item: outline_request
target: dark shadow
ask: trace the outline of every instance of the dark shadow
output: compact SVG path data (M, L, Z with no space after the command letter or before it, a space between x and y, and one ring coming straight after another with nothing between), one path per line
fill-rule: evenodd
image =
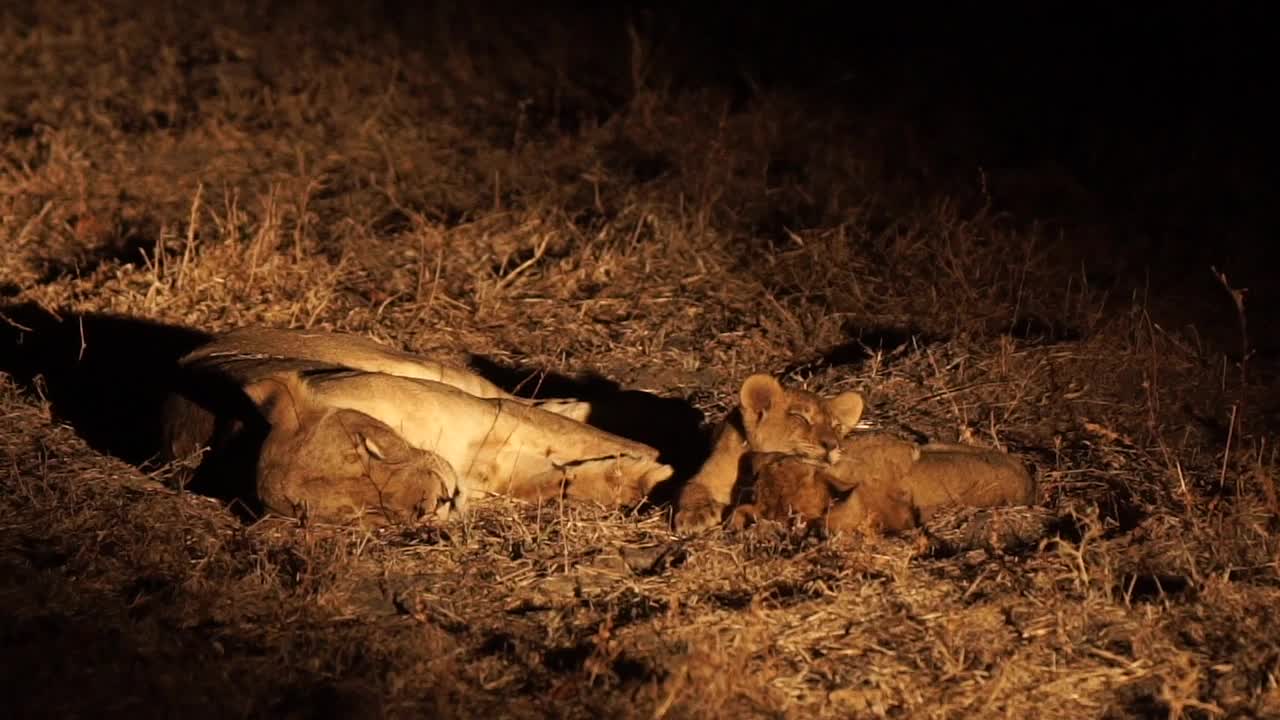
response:
M177 359L209 339L208 333L136 318L107 314L50 311L31 303L0 307L0 370L48 401L55 418L69 423L92 448L140 466L152 460L160 450L162 438L160 413L166 394L177 383Z
M1130 573L1122 576L1120 586L1127 595L1129 601L1135 603L1145 603L1160 602L1172 599L1194 600L1197 594L1194 584L1187 577L1157 573Z
M672 466L675 471L672 480L661 484L650 496L649 501L663 506L673 501L680 485L697 471L707 452L708 438L702 427L703 414L685 400L661 397L645 391L623 389L615 382L594 374L573 377L532 368L503 365L483 356L470 355L469 364L473 370L507 391L522 397L535 398L567 397L590 402L594 408L587 424L610 433L649 445L659 450L661 461Z
M179 473L179 480L188 490L232 503L233 510L245 517L255 516L259 508L252 485L254 460L267 428L240 390L223 378L192 378L178 369L177 360L211 338L210 333L133 317L99 313L56 312L27 303L0 307L0 370L49 403L53 418L69 424L94 449L144 469L159 465L167 439L161 419L167 403L180 403L192 436L227 438L227 442L190 473Z
M831 368L862 365L876 352L892 353L909 345L923 346L947 341L947 336L928 332L913 326L865 328L849 323L841 329L849 340L822 351L818 356L794 363L781 370L784 377L795 375L806 376ZM997 334L1006 334L1016 339L1034 343L1049 343L1078 341L1084 338L1079 329L1033 316L1023 316L1006 326L990 329Z
M542 664L551 673L571 674L582 672L588 660L598 653L595 642L588 640L567 646L549 648L542 652ZM629 656L625 653L620 653L610 659L607 666L609 671L616 676L617 681L625 685L642 682L647 682L665 677L665 672L651 666L642 660L638 660Z
M127 219L113 219L111 227L106 229L103 235L86 241L88 246L66 259L50 259L45 262L38 283L42 285L52 283L64 277L89 275L105 264L148 263L148 252L155 248L155 239L160 233L159 223L149 216ZM126 194L118 198L125 203L132 201ZM74 226L77 221L74 216L70 221Z
M910 343L929 344L946 339L926 333L918 328L910 327L863 328L849 324L842 328L845 335L852 339L823 351L816 357L792 364L783 369L782 374L785 378L794 374L809 375L831 368L862 364L877 352L892 352Z
M1053 320L1049 320L1033 315L1019 316L1007 329L1007 334L1012 338L1034 344L1047 344L1067 342L1078 342L1084 340L1084 334L1079 328Z
M229 503L231 511L241 519L250 522L260 517L264 509L258 497L256 485L257 460L270 428L258 409L241 390L240 386L226 376L183 371L175 375L165 402L169 403L166 413L176 430L172 436L162 437L162 442L170 444L170 457L182 458L191 455L199 447L208 446L195 469L178 474L178 480L186 490Z

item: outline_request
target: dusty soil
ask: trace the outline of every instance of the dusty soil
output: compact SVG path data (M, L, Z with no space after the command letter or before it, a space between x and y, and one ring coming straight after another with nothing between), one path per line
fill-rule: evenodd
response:
M7 717L722 717L1280 717L1280 506L1275 489L1278 402L1263 320L1237 311L1210 272L1194 308L1148 288L1153 275L1123 253L1087 257L1106 222L1041 225L1034 202L1004 214L993 184L938 182L896 168L921 161L893 137L895 115L832 110L804 95L764 89L748 96L666 83L643 26L619 29L610 95L570 58L509 37L439 31L429 44L405 45L360 21L227 4L214 10L56 2L0 11L0 578L0 706ZM523 393L627 394L658 419L652 437L687 476L704 437L750 372L771 372L817 391L862 390L877 426L910 437L1008 448L1037 470L1042 507L1027 531L1015 513L959 513L905 538L828 537L770 525L678 538L661 504L628 513L573 503L482 502L465 521L370 531L258 517L229 476L222 487L183 488L181 468L155 465L154 406L174 359L210 332L254 323L348 331L473 366Z

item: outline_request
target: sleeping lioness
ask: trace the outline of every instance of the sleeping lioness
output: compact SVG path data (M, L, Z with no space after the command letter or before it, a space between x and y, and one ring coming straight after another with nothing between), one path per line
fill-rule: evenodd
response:
M390 426L364 413L319 402L295 373L283 373L250 384L244 391L260 408L271 429L262 444L256 466L256 491L265 508L282 515L336 522L363 515L372 523L413 521L430 514L446 518L459 484L454 469L437 454L413 447Z
M574 418L585 417L590 405L571 400L535 401L513 397L473 373L391 350L353 336L258 329L229 333L185 357L180 364L192 374L186 388L167 403L165 425L170 453L178 458L200 447L226 448L256 420L266 424L256 456L256 490L265 507L280 514L341 521L362 508L385 519L416 517L427 511L443 515L480 493L495 492L530 498L561 494L619 504L635 504L673 470L657 460L657 450L593 428Z
M832 463L840 457L840 441L858 423L864 404L861 394L850 391L829 399L795 388L784 388L778 380L768 375L758 374L747 378L740 389L740 406L729 414L719 428L709 457L698 472L682 490L675 517L676 531L695 532L719 523L741 476L746 474L743 461L748 452L766 453L773 452Z
M735 511L735 522L740 525L742 516L752 515L780 521L794 514L806 520L823 519L830 530L879 530L898 533L930 519L940 508L949 505L984 507L1002 505L1026 505L1034 503L1035 484L1023 465L1007 453L973 446L939 443L920 445L877 433L857 433L843 440L840 460L828 466L795 456L771 457L753 461L754 502Z

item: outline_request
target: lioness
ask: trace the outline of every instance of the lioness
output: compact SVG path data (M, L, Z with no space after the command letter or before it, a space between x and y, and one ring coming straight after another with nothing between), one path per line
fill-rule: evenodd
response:
M256 470L256 491L264 507L281 515L339 522L360 516L370 524L412 521L429 514L447 518L450 500L455 494L459 483L453 468L436 454L411 446L388 425L360 411L330 406L318 401L295 373L282 373L248 385L244 391L261 409L271 428L260 450Z
M774 452L833 463L839 459L841 438L857 425L865 402L860 394L850 391L828 400L805 390L784 387L770 375L758 374L745 379L739 394L740 405L728 415L718 429L710 455L698 472L683 489L678 501L674 524L678 532L696 532L719 523L741 475L745 475L744 456L749 452L765 453Z
M166 404L165 423L169 452L178 458L202 446L228 447L224 436L241 433L249 419L230 395L251 400L252 412L268 424L256 457L257 493L268 509L286 515L308 514L329 519L354 507L366 507L386 517L413 516L427 510L447 515L449 501L460 510L478 492L501 492L528 498L561 493L620 504L638 503L655 484L671 476L672 468L657 461L657 450L602 431L575 420L591 408L573 400L535 401L512 397L473 373L391 350L352 336L255 329L230 332L185 357L180 364L192 373L186 389ZM418 489L408 490L377 481L377 503L369 500L370 477L393 477Z
M793 513L811 520L823 517L831 530L876 528L891 532L903 531L931 518L942 507L953 504L977 507L1033 504L1035 492L1034 482L1021 463L1006 453L968 445L933 443L924 446L877 433L858 433L844 440L841 457L833 466L816 466L807 458L781 457L758 463L754 477L756 501L744 511L780 521Z

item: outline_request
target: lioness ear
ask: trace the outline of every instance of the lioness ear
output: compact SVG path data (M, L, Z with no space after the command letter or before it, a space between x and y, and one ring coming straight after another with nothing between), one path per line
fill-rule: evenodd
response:
M357 429L349 430L355 437L358 443L370 457L376 460L394 464L407 462L412 459L413 450L409 444L399 435L389 428L383 427L373 421Z
M856 426L864 410L864 399L860 394L854 391L848 391L841 394L829 401L829 406L838 423L846 430L850 430Z
M377 460L385 460L385 453L379 445L376 440L368 435L361 434L360 437L364 448L370 456Z
M263 417L273 428L287 431L296 430L300 425L300 406L307 391L296 373L284 373L271 376L246 385L243 389L245 393L258 407Z
M740 400L743 410L752 415L759 415L768 411L776 405L781 403L784 397L784 391L778 380L767 374L755 374L745 380L740 391Z

